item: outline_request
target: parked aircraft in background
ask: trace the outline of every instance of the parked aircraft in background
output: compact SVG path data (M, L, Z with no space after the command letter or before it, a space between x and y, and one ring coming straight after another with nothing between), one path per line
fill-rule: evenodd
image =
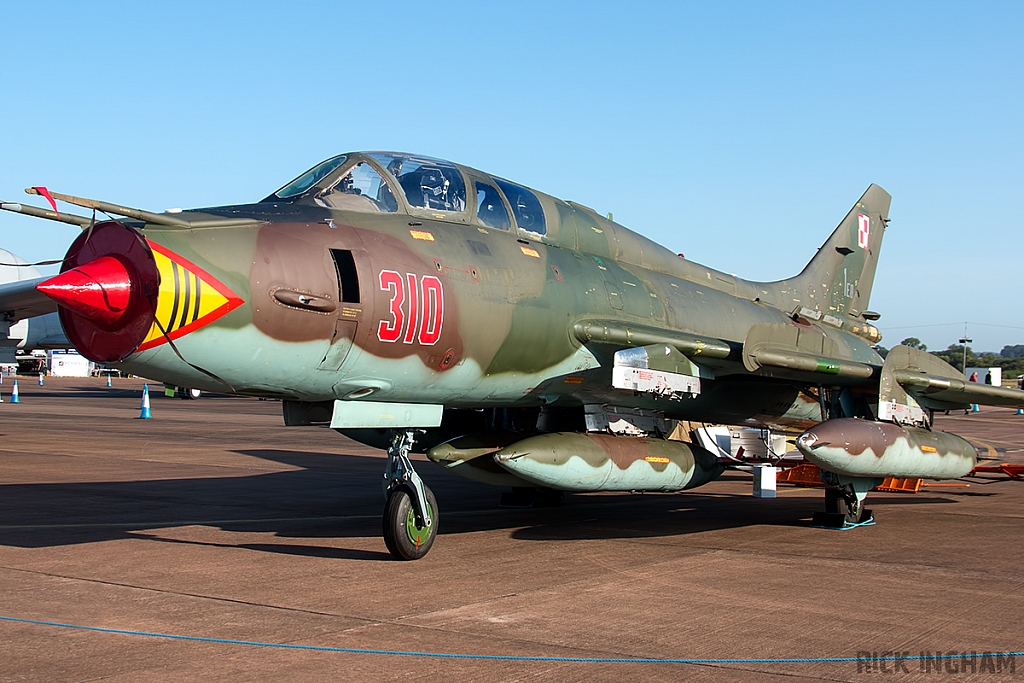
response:
M8 320L0 320L0 365L12 365L16 363L16 353L42 349L68 349L72 347L61 327L56 310L33 317L22 318L15 322ZM40 277L39 271L17 256L6 250L0 248L0 286L27 281L34 281L26 288L30 291Z

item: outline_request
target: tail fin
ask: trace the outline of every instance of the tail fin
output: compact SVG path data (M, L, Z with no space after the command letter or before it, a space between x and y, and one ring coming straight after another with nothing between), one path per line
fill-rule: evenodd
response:
M891 196L879 186L871 184L866 191L800 274L779 284L803 306L839 316L848 314L856 316L867 309L883 237L888 220Z
M4 249L0 249L0 284L4 284L41 277L39 271L19 257Z

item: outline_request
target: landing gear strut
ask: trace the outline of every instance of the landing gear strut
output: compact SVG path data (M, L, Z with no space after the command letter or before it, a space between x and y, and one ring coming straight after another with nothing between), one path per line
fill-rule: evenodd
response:
M427 554L436 536L438 524L437 504L434 495L417 474L409 458L415 435L413 430L396 430L388 454L388 459L383 485L384 493L387 500L383 517L383 537L388 550L396 559L407 560L419 559Z

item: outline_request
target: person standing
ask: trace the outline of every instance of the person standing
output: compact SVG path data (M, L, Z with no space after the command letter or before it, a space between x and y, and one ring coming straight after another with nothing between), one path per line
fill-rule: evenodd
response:
M978 376L976 371L974 371L969 378L969 382L978 383ZM970 415L972 405L965 410L965 415Z

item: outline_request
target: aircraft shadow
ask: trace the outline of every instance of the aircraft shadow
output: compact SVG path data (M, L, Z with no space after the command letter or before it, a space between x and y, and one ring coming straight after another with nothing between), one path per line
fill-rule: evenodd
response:
M154 530L199 525L234 532L269 533L280 539L304 539L299 544L253 543L224 544L264 552L343 559L382 560L387 553L313 544L308 539L378 538L384 501L381 484L384 461L381 457L276 449L250 449L235 452L296 467L292 470L234 477L48 484L13 484L0 486L0 546L51 547L139 537L170 543L221 545L204 541L169 539ZM755 525L806 527L821 504L817 497L783 497L769 501L697 490L681 494L591 494L566 496L564 504L550 508L508 509L497 507L501 489L454 477L427 462L417 468L441 504L441 535L508 529L513 538L530 540L637 538L681 535ZM871 501L871 506L954 502L937 496L908 496L904 499L890 496Z

